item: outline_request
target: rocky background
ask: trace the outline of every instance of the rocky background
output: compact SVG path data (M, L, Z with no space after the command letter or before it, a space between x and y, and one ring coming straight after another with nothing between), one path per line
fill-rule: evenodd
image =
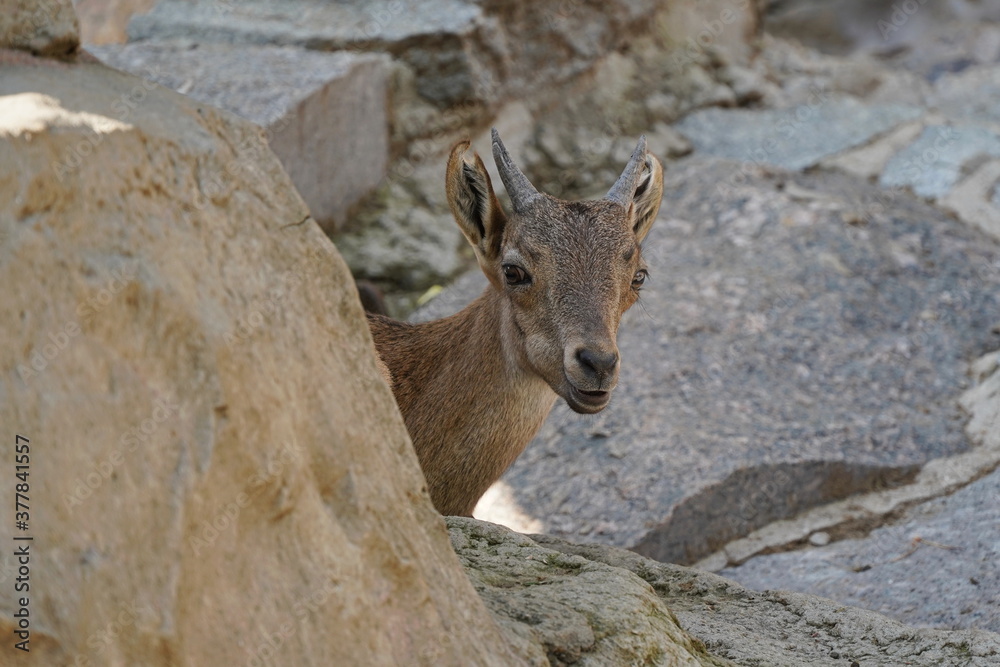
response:
M999 659L997 494L1000 456L1000 229L999 36L994 3L666 2L377 2L148 0L0 0L0 382L3 461L13 461L17 434L31 440L30 519L20 530L9 515L0 522L0 541L31 534L30 653L3 644L0 664L853 665L992 665ZM470 134L484 155L489 126L496 125L536 183L553 194L573 198L607 190L640 132L667 165L668 194L646 248L654 280L622 329L623 380L610 409L590 419L557 409L535 441L476 513L534 536L475 519L440 519L430 504L398 412L378 375L351 273L386 288L396 314L426 319L455 310L482 288L442 198L443 152ZM19 564L5 545L0 561L0 635L11 639L20 624ZM14 505L14 482L2 485L6 507Z

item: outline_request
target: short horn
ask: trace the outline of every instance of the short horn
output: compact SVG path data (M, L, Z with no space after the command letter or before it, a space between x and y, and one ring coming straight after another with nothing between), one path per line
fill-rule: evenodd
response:
M524 212L532 202L540 196L538 192L512 160L499 136L497 129L493 128L491 134L493 155L502 181L511 200L512 206L516 212Z
M642 135L628 163L619 178L607 194L605 199L615 202L627 208L632 201L642 173L644 168L647 150L646 136Z

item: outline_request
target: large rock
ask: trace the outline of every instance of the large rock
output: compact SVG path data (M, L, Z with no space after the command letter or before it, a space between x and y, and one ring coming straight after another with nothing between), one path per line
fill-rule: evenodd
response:
M512 665L520 663L464 575L429 499L393 398L376 370L371 342L350 275L333 247L316 224L255 125L97 63L51 61L3 51L0 69L0 400L5 499L13 507L15 433L30 442L29 524L17 536L30 536L30 591L18 594L8 580L0 589L3 664L294 665ZM11 649L19 594L29 599L31 653ZM5 553L13 549L14 516L0 526Z
M651 277L640 304L627 316L619 335L623 375L610 406L596 417L582 418L559 403L534 441L501 481L496 498L529 521L517 526L571 538L634 547L657 559L691 563L750 531L808 508L870 489L906 483L928 460L969 450L955 400L964 388L966 362L994 347L1000 293L1000 244L928 206L838 174L801 175L724 161L694 158L676 165L669 173L663 215L644 244ZM484 287L475 274L431 303L421 317L437 317L457 309ZM489 520L496 509L482 504L475 516Z
M952 632L914 628L874 613L815 596L784 592L755 593L726 578L692 569L653 561L628 551L600 545L579 545L549 536L522 536L495 525L462 518L447 519L454 546L479 591L500 623L537 654L536 664L623 665L735 665L778 667L846 667L853 664L875 667L963 665L970 667L990 667L1000 658L1000 636L986 631Z
M351 210L383 180L389 160L387 94L387 68L384 57L343 52L332 54L287 47L218 45L183 42L145 42L89 48L102 61L253 121L267 131L269 146L276 154L317 221L329 234L343 229Z

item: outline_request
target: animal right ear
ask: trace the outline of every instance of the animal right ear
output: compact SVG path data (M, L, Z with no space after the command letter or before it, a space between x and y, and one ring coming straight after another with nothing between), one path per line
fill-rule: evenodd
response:
M448 201L459 228L473 247L480 262L496 259L499 255L503 229L506 222L506 217L496 197L488 174L482 159L474 152L469 160L470 141L462 141L453 148L448 162L446 176L446 189Z

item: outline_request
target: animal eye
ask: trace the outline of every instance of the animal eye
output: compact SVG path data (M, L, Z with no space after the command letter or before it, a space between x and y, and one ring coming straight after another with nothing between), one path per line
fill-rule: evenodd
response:
M502 267L505 279L507 284L513 286L529 284L531 282L531 278L523 268L512 264L504 264Z
M640 289L648 276L648 271L644 269L641 269L634 274L631 284L632 288L636 289Z

